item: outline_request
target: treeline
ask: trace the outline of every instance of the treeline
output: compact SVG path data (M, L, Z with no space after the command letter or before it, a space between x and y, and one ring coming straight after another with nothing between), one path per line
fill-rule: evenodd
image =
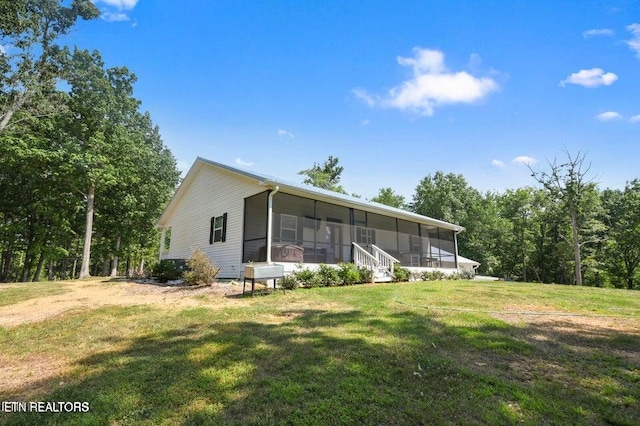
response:
M582 153L573 154L566 152L560 162L554 161L541 170L530 170L539 185L498 192L482 193L470 186L463 175L438 172L427 176L420 181L411 200L407 200L390 188L382 188L372 201L409 210L427 216L464 226L466 230L458 235L459 254L482 263L477 273L505 278L509 280L612 287L634 289L640 288L640 181L635 179L627 183L624 189L600 189L595 181L588 162ZM313 168L300 172L309 178L304 182L328 189L345 192L339 184L342 167L338 167L338 159L331 157L322 165L314 164Z
M0 281L36 281L43 278L64 279L96 275L132 274L144 268L144 262L157 257L158 236L154 224L178 183L179 175L173 155L163 144L158 130L147 113L140 110L140 101L133 96L134 75L124 67L106 68L99 53L58 45L58 38L72 30L77 19L94 19L100 14L91 1L17 0L0 4L0 28L4 50L0 59Z

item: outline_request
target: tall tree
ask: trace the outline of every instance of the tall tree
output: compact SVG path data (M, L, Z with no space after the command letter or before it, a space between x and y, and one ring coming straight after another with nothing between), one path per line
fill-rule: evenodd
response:
M509 275L520 276L523 282L530 279L527 275L527 271L533 249L533 222L532 217L534 213L535 189L527 187L514 190L508 190L499 197L500 210L500 214L509 224L508 228L510 233L504 244L501 259L502 266L505 272Z
M68 2L60 0L12 0L0 2L0 42L4 47L5 52L0 55L0 134L4 131L18 111L25 109L36 115L47 114L57 110L62 103L57 101L58 93L55 88L56 83L63 73L64 52L56 42L59 37L69 33L78 19L93 19L99 16L99 11L90 0L74 0L67 6Z
M470 206L480 200L481 196L479 192L469 186L466 180L463 176L450 173L445 175L442 171L437 171L433 176L429 175L422 179L416 188L411 207L413 211L419 214L450 222L464 225L467 221L467 216Z
M579 152L575 157L566 151L567 161L558 165L557 160L549 163L549 171L535 171L530 167L533 177L544 187L550 199L554 201L565 214L569 221L570 237L563 233L559 234L572 246L574 262L574 279L576 285L583 285L582 258L582 246L598 239L587 239L599 225L595 219L599 204L596 185L589 175L591 165L585 163L585 154Z
M381 188L379 191L377 196L370 200L376 202L393 207L400 208L405 208L406 206L405 200L404 196L395 193L392 188L389 187L385 188Z
M313 168L302 170L298 174L307 176L303 182L303 183L315 186L316 187L344 194L348 194L340 184L340 176L343 171L343 166L338 166L339 160L337 157L329 156L327 160L321 165L314 163Z
M133 142L127 133L127 126L137 111L140 102L133 97L133 84L137 78L125 68L115 68L105 69L98 51L90 52L75 49L72 55L68 80L71 87L69 106L69 113L65 115L62 127L67 131L70 162L75 167L79 185L77 189L82 192L86 199L85 237L80 278L90 275L89 266L96 192L115 184L131 163L131 158L128 154L129 148L133 149Z
M623 281L629 289L633 289L635 285L634 279L640 264L640 181L636 179L626 184L624 191L614 190L605 190L602 195L605 212L605 219L608 229L605 251L606 267L614 279Z

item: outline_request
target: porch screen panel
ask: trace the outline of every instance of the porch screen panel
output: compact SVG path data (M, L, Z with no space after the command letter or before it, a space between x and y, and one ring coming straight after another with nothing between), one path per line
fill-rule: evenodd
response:
M372 229L375 233L375 239L374 244L389 254L395 257L399 255L397 235L396 219L373 213L367 213L367 228Z
M402 220L398 220L398 241L399 255L398 260L400 260L402 265L409 266L421 266L421 243L419 231L419 224L413 222Z
M246 263L250 261L259 262L266 261L266 246L267 224L267 214L268 192L264 192L245 199L243 239L243 257L242 261Z
M313 200L284 193L276 193L273 200L273 217L272 260L278 262L315 262L315 235L318 224L315 218L315 204Z
M441 228L439 230L439 241L441 257L441 267L446 268L455 268L455 261L456 263L455 254L454 231Z
M441 265L440 244L438 236L438 228L434 226L421 225L422 251L422 257L421 262L423 267L440 267Z
M351 261L351 236L350 215L349 208L335 205L319 201L316 201L316 218L319 222L319 226L316 232L316 263L320 263L335 264L341 262L347 262Z

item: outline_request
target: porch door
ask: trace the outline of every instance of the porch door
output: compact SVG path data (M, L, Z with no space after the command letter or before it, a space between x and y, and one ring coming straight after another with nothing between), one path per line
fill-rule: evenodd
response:
M328 242L327 255L327 263L339 263L342 259L342 228L341 224L335 223L327 222L326 227L326 241Z

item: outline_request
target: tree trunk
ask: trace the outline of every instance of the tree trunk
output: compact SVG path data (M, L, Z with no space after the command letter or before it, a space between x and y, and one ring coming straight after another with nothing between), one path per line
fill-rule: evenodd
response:
M116 277L118 272L119 251L120 249L121 240L121 236L118 236L116 241L116 245L115 254L112 260L112 267L110 276L112 277Z
M130 251L127 256L126 265L125 269L127 278L129 278L133 275L131 269L130 270L131 264L131 258Z
M575 264L575 284L581 286L583 285L581 267L581 252L580 248L578 227L577 212L574 206L570 208L573 247Z
M49 264L47 277L48 281L53 281L55 276L55 272L56 264L52 259Z
M34 240L34 236L30 234L25 252L25 257L22 274L21 275L21 282L25 282L29 281L29 276L31 272L31 269L33 261L32 248Z
M81 268L79 278L82 279L90 276L89 266L90 260L90 254L92 234L92 228L94 213L95 190L95 186L92 182L89 186L87 197L87 202L86 221L84 242Z
M109 259L105 257L103 260L102 271L101 275L103 276L107 276L109 274L110 266L110 261Z
M634 283L633 276L629 276L627 280L627 285L629 290L633 290L634 286Z
M44 250L42 250L39 257L37 267L32 279L32 282L38 282L41 274L45 258L45 254Z
M4 114L0 117L0 134L4 131L8 125L13 115L20 109L27 99L28 95L28 92L21 92L17 97Z

